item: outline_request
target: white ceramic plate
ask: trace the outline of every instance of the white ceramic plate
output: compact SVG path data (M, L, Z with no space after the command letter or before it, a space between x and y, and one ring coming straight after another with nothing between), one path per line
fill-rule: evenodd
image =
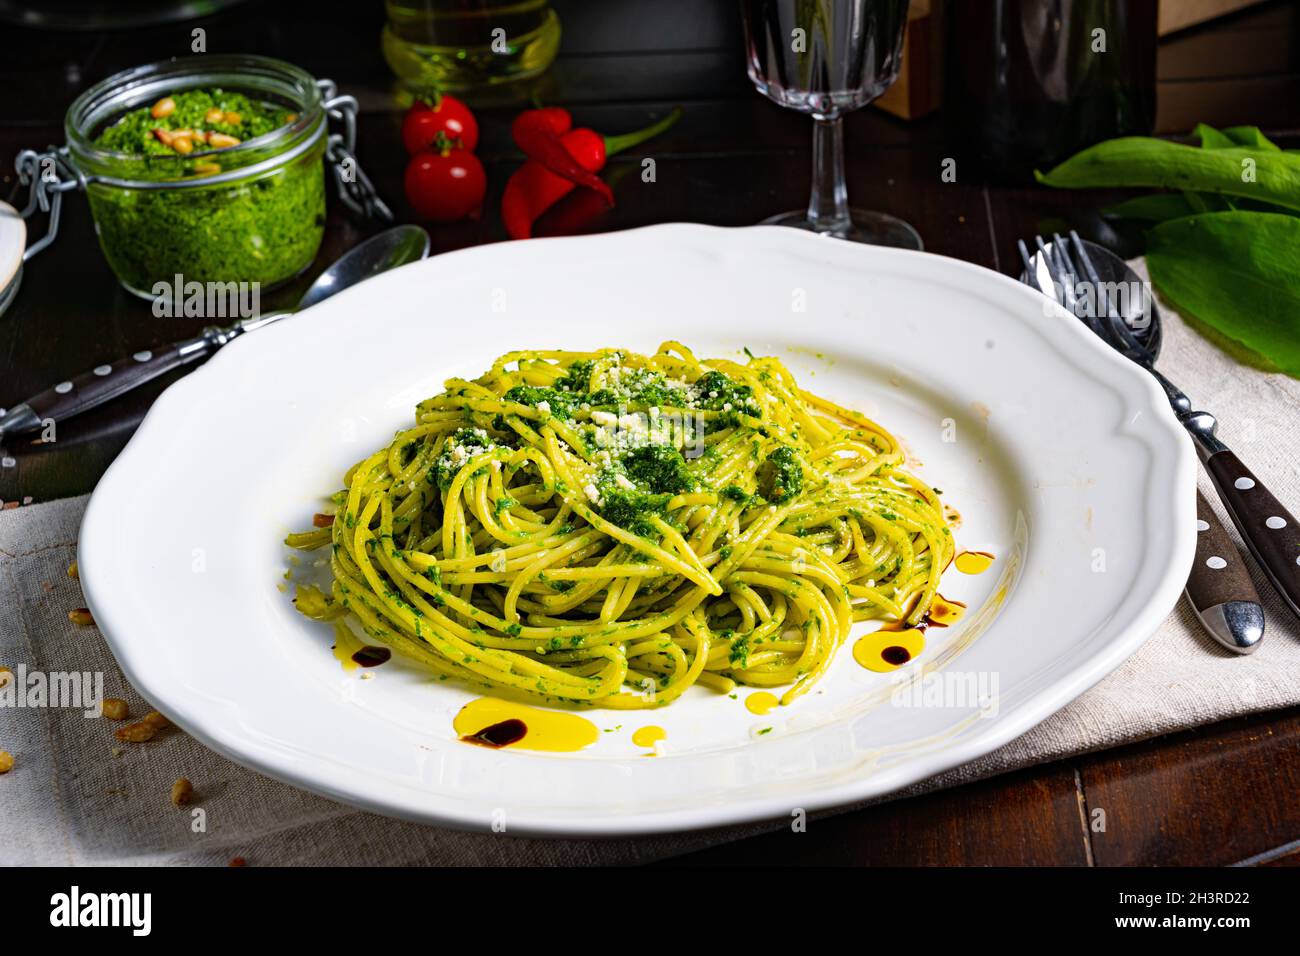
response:
M79 560L88 603L132 684L183 728L216 750L272 776L365 808L421 821L476 828L504 819L509 832L564 835L662 831L782 816L880 795L985 754L1061 708L1133 653L1174 605L1194 550L1194 452L1154 382L1037 294L1003 276L953 259L844 243L781 228L724 229L671 225L597 237L505 243L441 256L389 273L232 345L165 393L96 490L82 526ZM456 740L451 718L473 694L394 660L362 679L332 658L330 628L301 618L284 592L285 532L306 527L349 465L383 444L450 375L479 375L499 353L515 348L624 346L646 352L674 337L702 355L779 354L809 388L872 415L904 440L921 472L961 512L958 547L995 553L996 564L980 577L948 570L941 592L971 606L960 626L930 632L924 655L890 676L866 671L843 646L826 679L792 706L756 717L738 700L697 688L667 708L650 712L584 711L607 734L582 753L553 755L469 746ZM652 722L668 731L662 756L651 759L631 741L632 730Z

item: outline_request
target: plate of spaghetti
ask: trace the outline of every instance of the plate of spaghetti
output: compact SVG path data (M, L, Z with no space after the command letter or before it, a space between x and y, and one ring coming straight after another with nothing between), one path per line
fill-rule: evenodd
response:
M1133 653L1175 603L1193 552L1193 453L1154 384L1034 292L988 270L936 256L831 242L791 230L665 226L597 237L504 244L445 255L386 274L231 346L163 396L94 494L81 532L80 571L89 605L129 678L161 710L208 746L275 777L369 809L438 824L555 835L647 833L776 817L873 798L990 752L1059 709Z

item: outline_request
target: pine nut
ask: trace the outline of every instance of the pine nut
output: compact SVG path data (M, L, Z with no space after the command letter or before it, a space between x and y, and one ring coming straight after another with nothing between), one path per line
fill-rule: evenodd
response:
M105 698L101 704L101 710L104 717L111 720L121 720L126 719L129 715L129 708L127 703L123 700L115 698Z
M207 111L204 118L205 123L212 125L222 123L226 115L220 108L213 107Z
M93 626L95 622L88 608L76 608L68 612L68 617L71 622L79 626Z
M115 737L121 741L134 743L150 741L156 734L157 730L145 722L141 721L115 729Z
M74 580L79 578L79 571L78 562L74 560L68 567L67 572L68 576Z
M178 153L182 155L187 155L193 152L194 147L193 142L189 137L183 136L175 136L171 144L172 148Z
M179 778L173 784L171 790L171 800L174 805L179 807L188 805L192 802L193 794L193 787L191 782L186 778Z
M208 144L217 149L232 147L238 145L241 141L240 139L226 134L215 132L211 132L208 136Z
M224 123L228 125L240 125L242 122L242 116L237 112L228 112L224 114Z
M15 762L13 755L6 751L0 751L0 774L8 773L13 767Z
M169 97L165 97L156 103L151 109L151 116L156 119L160 119L169 115L175 110L176 104L173 98Z

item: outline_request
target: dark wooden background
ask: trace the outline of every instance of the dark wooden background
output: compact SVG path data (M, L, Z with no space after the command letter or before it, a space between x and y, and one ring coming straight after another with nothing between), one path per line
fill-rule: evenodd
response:
M905 864L1300 864L1300 710L1243 719L999 777L985 782L816 822L805 835L780 833L706 851L681 862ZM678 103L686 109L682 122L648 149L658 164L656 189L617 189L618 203L592 229L621 229L667 220L743 226L807 202L809 121L772 105L754 92L744 74L736 4L728 0L553 0L565 27L560 57L536 91L546 102L571 106L577 123L606 132L630 131ZM379 46L382 4L261 0L197 22L118 32L43 32L0 23L0 196L13 199L16 151L62 142L62 114L80 90L117 70L189 52L190 29L205 27L209 52L258 52L291 60L360 99L359 159L402 220L412 219L401 195L400 109ZM850 195L856 204L901 215L919 228L929 249L1012 274L1019 268L1014 242L1046 226L1079 218L1098 197L984 184L959 175L957 183L940 183L940 162L947 154L941 115L908 124L872 109L849 117L846 138ZM0 322L0 408L102 361L192 335L203 322L154 318L148 306L119 290L96 243L84 197L72 196L57 245L27 265L21 295ZM1167 39L1158 48L1158 132L1185 135L1198 120L1217 125L1257 124L1289 147L1300 145L1300 12L1294 2L1275 1ZM56 444L9 443L16 466L0 469L0 500L9 506L89 492L169 379L60 426ZM504 238L496 212L505 178L520 160L507 135L513 105L481 104L481 155L490 176L484 216L476 222L430 227L435 253ZM320 267L373 229L348 220L335 205L318 265L294 286L264 298L264 308L291 303ZM1093 833L1085 824L1093 807L1106 810L1107 831Z

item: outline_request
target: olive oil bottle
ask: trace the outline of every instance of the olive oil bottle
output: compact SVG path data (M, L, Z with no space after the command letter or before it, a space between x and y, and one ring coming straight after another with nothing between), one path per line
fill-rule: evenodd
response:
M560 21L548 0L386 0L387 20L382 37L383 56L404 86L417 93L472 91L534 77L544 72L555 58L561 35Z

